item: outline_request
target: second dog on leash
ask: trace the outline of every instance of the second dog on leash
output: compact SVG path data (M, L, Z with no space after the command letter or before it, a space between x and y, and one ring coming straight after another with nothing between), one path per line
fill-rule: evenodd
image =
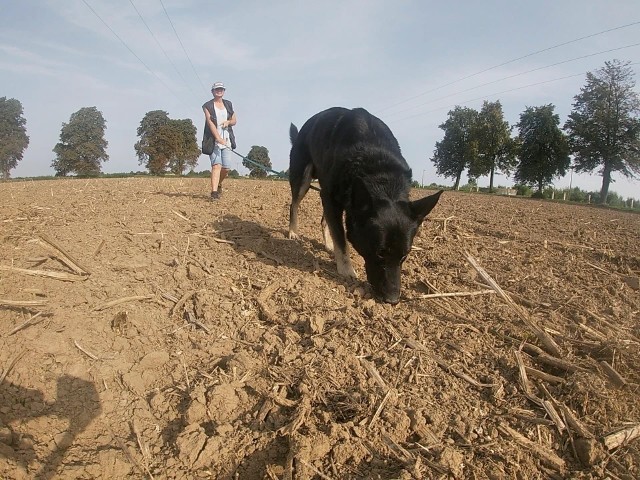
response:
M364 259L367 278L376 296L385 302L396 304L400 299L401 266L409 253L417 230L426 216L435 206L442 191L415 201L408 200L413 173L402 155L396 138L382 121L360 107L352 110L335 106L311 117L299 130L292 124L290 128L291 147L289 176L292 198L290 209L289 238L297 238L298 208L313 179L318 179L323 209L322 226L326 249L334 252L338 273L350 277L357 277L349 257L347 239Z

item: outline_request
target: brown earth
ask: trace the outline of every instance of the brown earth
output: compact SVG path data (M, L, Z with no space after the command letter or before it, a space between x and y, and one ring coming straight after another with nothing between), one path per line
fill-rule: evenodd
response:
M373 301L364 282L347 282L337 276L332 257L322 248L319 195L311 191L301 206L299 242L286 239L289 193L286 182L228 180L222 201L209 202L207 179L129 178L0 183L0 478L314 479L469 478L473 479L640 478L640 442L610 435L620 429L638 434L640 367L640 216L625 212L533 200L446 192L422 228L403 270L403 300L396 307ZM470 263L474 259L515 303L487 291L486 281ZM421 298L435 293L482 292L478 296ZM352 254L357 272L364 278L362 258ZM53 272L66 278L44 276Z

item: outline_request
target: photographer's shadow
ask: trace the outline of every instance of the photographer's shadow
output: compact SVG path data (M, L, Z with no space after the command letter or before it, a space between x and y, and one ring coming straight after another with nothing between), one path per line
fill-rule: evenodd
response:
M101 412L100 399L94 383L72 376L64 375L57 380L55 401L46 403L42 391L26 388L6 382L0 385L0 403L8 408L0 409L0 457L12 460L29 472L34 472L36 468L31 464L35 462L41 466L32 478L41 479L49 479L56 475L56 470L60 466L67 451L74 441ZM52 417L67 420L67 429L54 436L55 447L46 458L38 458L34 445L38 443L45 444L49 439L43 438L40 431L36 436L22 430L19 425L41 417Z

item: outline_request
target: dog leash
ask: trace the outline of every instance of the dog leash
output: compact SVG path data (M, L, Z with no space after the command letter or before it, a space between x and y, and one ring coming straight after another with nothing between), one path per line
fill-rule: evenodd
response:
M266 171L274 174L283 179L286 175L286 172L278 172L269 168L242 155L232 149L230 149L232 153L236 154L244 160L253 165ZM320 191L320 188L310 184L310 188L315 190Z

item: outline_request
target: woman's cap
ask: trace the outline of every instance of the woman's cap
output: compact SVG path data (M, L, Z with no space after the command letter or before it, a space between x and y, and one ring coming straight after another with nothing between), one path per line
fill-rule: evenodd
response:
M226 89L223 82L215 82L212 86L212 90L219 89Z

